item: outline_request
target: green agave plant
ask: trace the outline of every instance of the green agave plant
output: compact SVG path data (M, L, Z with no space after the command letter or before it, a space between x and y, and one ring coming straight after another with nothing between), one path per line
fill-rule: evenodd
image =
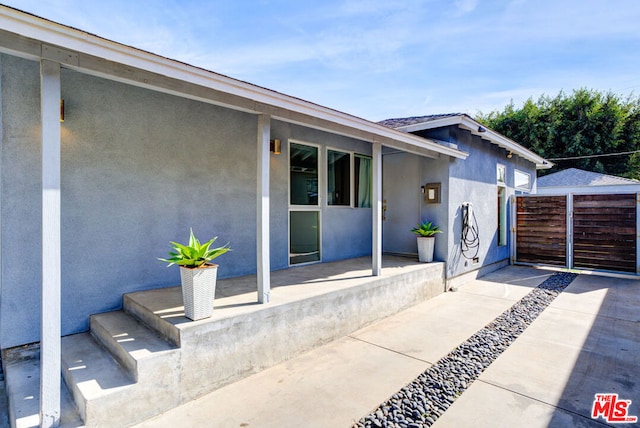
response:
M215 237L205 243L201 243L195 236L191 228L190 233L189 243L186 245L171 241L170 243L174 251L170 251L168 259L158 258L158 260L169 263L168 267L175 264L177 265L192 268L197 268L206 264L217 257L222 255L231 250L229 243L217 248L210 248L217 238Z
M431 222L425 221L417 225L410 230L415 234L419 236L425 237L429 237L434 235L437 233L442 233L442 230L437 226Z

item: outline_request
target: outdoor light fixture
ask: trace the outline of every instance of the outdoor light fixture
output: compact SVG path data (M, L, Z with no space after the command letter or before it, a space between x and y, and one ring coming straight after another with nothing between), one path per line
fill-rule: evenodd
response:
M487 130L485 127L481 126L479 126L477 131L481 133L484 132L488 131Z
M509 151L506 156L508 159L511 159L513 155L514 154L510 151Z
M281 140L279 139L272 139L274 140L270 140L270 152L277 155L281 154Z
M64 122L65 115L64 106L64 99L61 99L60 102L60 122Z

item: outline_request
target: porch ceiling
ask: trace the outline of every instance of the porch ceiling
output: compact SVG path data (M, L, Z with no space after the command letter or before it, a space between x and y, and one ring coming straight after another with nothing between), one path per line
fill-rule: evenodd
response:
M341 112L180 62L121 44L4 6L0 6L0 51L36 61L47 59L61 63L63 67L84 73L190 99L256 114L266 114L277 120L301 125L373 143L377 142L389 147L432 158L444 156L465 159L468 153L442 145L434 141L396 130Z

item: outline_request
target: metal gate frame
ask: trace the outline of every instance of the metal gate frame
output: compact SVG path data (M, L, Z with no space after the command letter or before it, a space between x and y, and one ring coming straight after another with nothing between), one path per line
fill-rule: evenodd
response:
M559 196L566 196L566 261L563 267L569 269L585 269L583 268L574 268L574 242L573 221L574 207L573 202L574 196L589 195L601 195L604 193L584 193L571 193L564 195L542 195L538 194L522 195L510 195L510 202L511 209L510 216L510 254L511 264L535 266L545 266L545 264L520 262L517 259L517 205L516 198L522 197ZM640 192L628 193L630 192L615 192L614 194L634 194L636 202L636 261L635 274L640 276ZM634 273L630 272L614 271L617 273L627 275L634 275ZM591 269L597 272L598 269ZM614 272L608 270L605 272Z

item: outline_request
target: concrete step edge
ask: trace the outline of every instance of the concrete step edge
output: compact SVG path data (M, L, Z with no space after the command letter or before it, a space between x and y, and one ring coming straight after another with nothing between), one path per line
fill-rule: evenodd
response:
M140 320L150 328L154 330L162 337L179 348L181 345L181 333L179 328L164 319L158 314L154 313L152 309L150 309L136 300L136 293L128 293L123 296L123 310L127 313Z
M91 315L90 320L91 332L94 336L132 376L136 381L140 380L141 375L145 368L145 362L154 359L162 358L168 353L179 351L175 346L159 336L157 332L149 328L137 319L123 311L114 311L106 313Z
M86 422L88 415L87 410L90 404L98 402L107 397L131 388L135 384L134 380L113 358L110 353L97 342L90 333L81 333L62 338L62 372L63 378L75 402L82 419Z

